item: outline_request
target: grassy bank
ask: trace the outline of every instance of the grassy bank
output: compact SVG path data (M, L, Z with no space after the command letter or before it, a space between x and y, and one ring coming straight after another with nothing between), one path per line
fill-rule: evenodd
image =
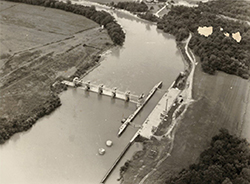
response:
M0 89L1 93L0 104L0 142L3 143L14 133L24 131L28 129L35 123L37 119L51 112L60 105L60 100L56 94L64 89L64 86L55 84L55 81L82 75L90 68L97 64L101 53L113 46L113 43L108 35L106 29L100 32L98 24L82 16L77 15L60 10L23 4L1 1L1 10L0 14L1 24L1 37L4 48L1 55L8 55L0 59Z

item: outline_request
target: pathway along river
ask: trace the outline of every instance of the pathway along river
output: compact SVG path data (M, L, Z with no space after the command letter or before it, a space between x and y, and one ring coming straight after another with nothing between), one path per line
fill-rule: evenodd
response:
M96 94L90 93L89 95L80 89L69 89L61 94L62 106L50 115L41 119L27 132L16 134L5 144L0 147L0 184L45 184L49 183L54 184L77 183L95 184L100 183L101 179L134 134L138 128L130 126L119 139L117 133L122 118L126 117L136 109L136 105L118 100L114 101L107 97L100 97ZM163 81L163 90L158 91L135 120L136 123L141 125L163 94L184 67L180 53L176 47L176 43L173 37L163 33L157 30L155 25L138 19L128 14L115 11L113 14L126 31L126 40L122 48L114 48L111 53L105 56L100 66L83 79L90 80L94 83L99 84L103 83L107 87L112 87L116 86L121 91L130 90L132 93L139 94L143 92L147 94L152 87L160 81ZM134 144L113 174L106 183L118 183L116 180L119 175L119 166L131 157L132 153L141 147L136 144ZM104 142L109 139L113 140L114 144L111 148L107 148ZM106 154L102 156L98 155L98 149L102 147L106 149Z

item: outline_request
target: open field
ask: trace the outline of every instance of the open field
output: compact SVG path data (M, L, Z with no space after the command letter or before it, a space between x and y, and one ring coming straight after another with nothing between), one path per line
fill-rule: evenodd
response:
M244 117L244 121L243 121L244 123L242 127L241 137L245 138L249 141L247 142L250 142L250 132L249 134L250 130L250 81L248 81L248 95L245 112Z
M0 100L0 132L5 130L5 125L14 126L10 128L16 128L26 119L30 117L37 119L37 112L41 110L47 109L47 106L51 107L51 103L57 94L53 92L52 84L59 78L67 78L73 75L80 75L84 73L86 69L92 66L96 63L99 54L111 47L113 43L105 30L100 32L97 24L84 17L58 10L47 8L22 4L1 1L1 9L0 13L1 27L1 51L10 55L1 59L0 78L0 89L1 93ZM18 122L13 124L13 120ZM12 124L7 122L12 120Z
M0 13L1 33L0 31L1 42L0 49L1 47L0 55L7 53L12 54L19 51L52 42L64 39L78 32L93 28L99 26L91 20L84 18L84 17L58 10L52 10L48 8L23 4L13 3L8 2L0 1Z
M194 77L194 85L193 92L195 100L198 100L204 98L208 100L211 107L212 105L211 114L211 118L214 117L214 123L226 128L233 134L241 135L242 127L244 120L245 107L247 105L249 85L249 80L245 80L233 75L230 75L222 72L218 72L214 75L209 75L204 73L199 70L197 70ZM197 67L200 68L200 66Z

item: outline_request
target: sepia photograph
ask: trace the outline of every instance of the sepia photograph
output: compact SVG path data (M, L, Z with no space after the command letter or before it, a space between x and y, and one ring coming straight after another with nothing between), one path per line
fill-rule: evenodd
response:
M0 0L0 184L250 184L250 0Z

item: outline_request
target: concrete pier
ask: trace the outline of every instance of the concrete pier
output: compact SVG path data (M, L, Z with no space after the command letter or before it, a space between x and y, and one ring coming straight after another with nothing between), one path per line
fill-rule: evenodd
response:
M75 82L66 81L62 81L62 83L68 86L73 87L77 87L84 90L88 92L96 93L100 95L103 95L108 96L115 99L123 100L129 102L127 101L138 104L139 95L135 95L130 93L129 91L125 92L118 91L115 87L114 89L106 88L103 84L103 86L92 84L89 82L78 82L78 84L80 85L76 86Z
M158 103L153 110L149 115L147 119L143 122L142 127L139 131L139 134L143 137L150 139L154 132L154 129L157 128L162 121L163 119L167 118L167 114L171 107L175 105L175 103L179 96L182 91L177 88L174 88L175 81L174 81L167 91L162 97L159 101Z
M161 88L162 84L162 81L160 82L154 86L150 92L149 93L145 100L136 110L133 114L131 114L121 126L119 129L118 134L119 137L124 131L127 127L134 119L139 113L146 104L155 93L158 88Z
M61 82L61 83L71 87L75 87L75 84L72 82L64 80L64 81Z
M128 150L132 144L132 142L129 142L125 148L118 157L115 161L111 167L105 175L101 181L101 183L105 183L105 182L113 171L120 161L125 154Z
M140 130L138 130L132 138L124 149L120 154L111 167L105 175L101 181L101 183L105 183L105 182L111 174L122 158L126 153L129 149L133 143L136 137L140 134Z

